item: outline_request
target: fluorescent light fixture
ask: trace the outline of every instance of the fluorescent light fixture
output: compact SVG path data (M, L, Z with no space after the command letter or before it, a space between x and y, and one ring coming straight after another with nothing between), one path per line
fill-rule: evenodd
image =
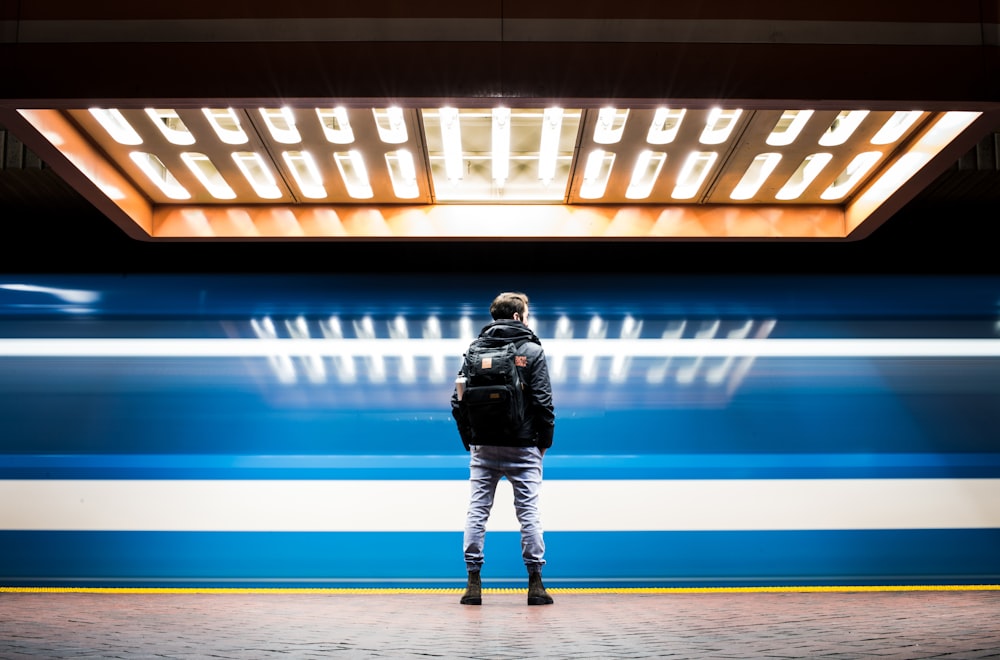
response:
M350 144L354 142L354 136L346 108L342 107L334 108L318 108L315 110L322 127L324 135L328 142L335 144Z
M89 112L100 124L116 142L123 145L132 146L142 144L142 138L126 119L119 110L115 109L94 108L90 108Z
M748 167L739 183L731 193L730 198L734 200L748 200L753 198L758 192L780 161L782 157L780 153L764 153L756 156Z
M183 152L180 157L191 172L214 198L222 200L234 199L236 194L206 154L195 152Z
M597 199L604 195L615 159L615 153L597 149L589 153L584 172L584 179L580 191L581 198L588 199Z
M821 194L821 198L829 201L841 199L853 189L882 156L881 152L866 152L856 155L829 187Z
M871 144L876 145L882 145L891 144L899 140L923 114L923 111L898 111L893 114L871 140Z
M881 198L887 198L931 160L931 153L911 153L903 155L887 169L883 172L864 195L871 195Z
M662 169L667 157L666 152L655 152L648 150L643 150L638 156L626 194L627 199L645 199L649 197Z
M833 158L832 154L823 152L810 154L805 157L796 170L776 195L776 199L786 201L798 199L812 183L819 174Z
M491 158L492 168L492 176L496 185L502 187L509 176L511 128L510 123L511 113L509 108L500 107L492 109L492 123L491 140L492 154Z
M168 197L175 200L183 200L190 199L191 195L176 179L159 158L154 154L143 152L130 152L129 155L131 159L156 186Z
M949 142L954 139L974 121L981 116L980 112L949 111L945 113L924 136L920 138L918 145L929 147L936 144L941 149Z
M321 199L327 197L327 191L323 185L322 176L311 153L307 151L283 151L282 156L304 197L312 199Z
M861 123L868 115L870 111L864 110L857 111L843 111L838 114L819 141L820 146L837 146L842 144L847 141Z
M697 195L707 176L718 157L717 152L691 152L684 163L671 196L675 199L691 199Z
M658 108L655 112L651 125L647 134L647 143L655 145L659 145L671 143L675 139L686 111L685 109Z
M947 112L938 118L930 128L909 146L909 151L901 157L881 174L872 186L862 193L858 200L862 204L878 204L886 199L922 168L925 164L980 116L980 112Z
M448 107L442 107L439 111L439 118L442 137L442 146L444 155L446 176L451 182L462 180L464 168L459 112L456 108Z
M731 109L713 108L709 113L705 126L699 139L700 143L708 145L720 144L728 140L738 120L742 113L742 109Z
M18 114L65 155L66 165L78 168L84 193L107 202L118 201L116 220L133 222L151 237L212 237L205 219L242 214L268 235L317 234L331 226L312 217L333 218L332 210L295 207L307 203L425 204L435 208L432 218L445 219L463 203L479 203L484 212L511 204L526 204L516 223L504 229L496 222L477 223L476 234L593 236L602 229L578 214L571 223L558 221L580 203L681 203L680 214L701 214L692 206L704 204L713 219L751 211L750 203L779 203L784 211L773 222L742 227L740 235L837 238L867 222L879 222L890 209L879 204L856 204L870 190L885 191L894 178L881 175L909 152L928 153L933 159L964 131L979 129L979 114L885 106L868 110L847 103L814 110L792 99L740 110L737 100L712 106L686 99L633 105L617 100L582 108L557 107L554 100L511 105L510 99L440 100L439 105L395 106L396 100L330 99L317 103L258 99L248 107L222 100L181 107L158 101L130 108L17 109ZM647 222L656 208L643 206L614 232L690 235L689 224L673 221ZM463 231L457 223L436 221L405 224L404 232L456 235ZM723 222L700 227L703 239L732 236ZM920 170L921 156L905 157L893 172ZM275 221L275 213L307 219L302 227ZM169 203L177 198L209 205L197 211ZM223 233L244 232L231 221L218 225ZM375 228L351 226L350 235L368 234ZM280 201L294 205L277 210L261 203ZM809 222L825 223L820 233L809 228ZM853 161L858 152L882 152ZM840 211L844 223L827 223ZM139 194L147 203L126 201ZM119 142L142 142L141 148Z
M773 146L786 146L793 143L807 123L813 114L813 110L786 110L782 114L766 140L767 144Z
M248 137L242 128L239 118L234 110L230 108L218 109L204 108L203 112L216 134L224 143L232 145L241 145L248 143Z
M416 178L416 171L412 153L408 150L403 149L385 153L386 164L390 175L390 179L396 196L402 199L412 199L418 197L419 190Z
M629 113L629 109L618 109L611 107L606 107L599 110L598 118L594 133L594 142L598 144L614 144L620 141L626 124Z
M276 199L281 197L282 193L278 187L274 176L268 167L264 159L256 152L239 151L232 154L233 160L245 178L260 198L267 199Z
M195 143L195 137L189 130L176 111L172 109L147 108L145 112L170 143L181 146L187 146Z
M296 127L294 114L290 108L286 107L280 108L260 108L259 112L264 121L267 128L274 140L283 144L297 144L301 141L301 137Z
M338 152L333 155L348 193L352 198L361 199L369 199L374 195L371 187L363 157L360 151L352 150L348 152Z
M539 150L538 169L538 177L545 185L549 185L555 177L555 173L562 127L563 113L563 108L554 107L545 109L543 116Z
M376 108L372 110L380 139L385 143L390 144L398 144L405 143L408 138L407 130L402 109L398 107L395 106L387 108Z

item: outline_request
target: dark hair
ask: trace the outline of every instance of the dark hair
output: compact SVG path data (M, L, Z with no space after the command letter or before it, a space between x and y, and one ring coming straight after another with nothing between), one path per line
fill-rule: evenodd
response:
M490 307L490 314L494 320L507 319L513 319L515 312L524 320L525 311L528 305L528 295L518 292L505 292L499 294L493 301Z

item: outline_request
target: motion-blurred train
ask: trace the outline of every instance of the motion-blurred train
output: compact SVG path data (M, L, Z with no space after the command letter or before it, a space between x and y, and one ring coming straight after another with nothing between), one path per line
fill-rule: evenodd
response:
M523 290L532 298L532 323L550 363L557 417L554 447L547 455L541 506L551 587L610 587L980 584L1000 581L1000 279L988 277L580 277L534 276L521 279L365 276L51 276L0 277L0 584L30 586L447 587L465 583L461 543L468 486L467 459L448 405L463 349L489 320L488 303L503 289ZM488 586L520 585L525 577L507 482L503 482L487 537L484 579Z

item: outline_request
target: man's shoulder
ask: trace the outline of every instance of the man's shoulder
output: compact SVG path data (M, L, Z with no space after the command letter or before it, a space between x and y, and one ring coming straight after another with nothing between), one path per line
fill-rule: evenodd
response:
M519 346L523 350L535 353L540 353L542 349L541 341L536 337L532 337L521 340Z
M516 352L517 355L524 356L527 364L520 366L526 366L536 364L541 360L545 359L544 351L540 343L532 341L525 341Z

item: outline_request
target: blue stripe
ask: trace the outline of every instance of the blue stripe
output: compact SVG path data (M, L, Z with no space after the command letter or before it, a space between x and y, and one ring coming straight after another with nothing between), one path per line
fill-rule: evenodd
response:
M460 531L443 533L255 533L187 532L34 532L0 531L0 583L7 586L192 587L295 587L395 586L456 587L464 581ZM578 587L623 586L754 586L966 584L1000 584L1000 529L952 530L642 532L547 532L546 580L551 586ZM490 587L524 586L524 570L520 562L519 534L513 532L490 532L483 578Z
M216 454L0 454L0 479L229 479L444 480L467 478L467 453L440 455L260 455ZM877 453L725 454L559 455L555 449L545 462L547 479L790 479L815 478L1000 478L1000 453Z
M52 275L6 276L3 282L95 292L100 298L88 304L70 303L46 293L0 288L0 316L14 318L66 317L67 313L85 311L92 317L203 318L216 319L265 314L396 313L401 311L440 312L452 309L473 310L483 315L497 283L494 276L424 274L304 275L244 274L234 275L134 274L126 278L115 275ZM781 315L799 319L862 318L967 318L980 314L995 315L1000 278L995 275L879 275L859 276L821 275L685 275L681 286L674 275L644 273L640 275L618 274L589 277L519 273L516 279L540 306L561 311L589 310L602 306L609 311L645 309L664 315Z

